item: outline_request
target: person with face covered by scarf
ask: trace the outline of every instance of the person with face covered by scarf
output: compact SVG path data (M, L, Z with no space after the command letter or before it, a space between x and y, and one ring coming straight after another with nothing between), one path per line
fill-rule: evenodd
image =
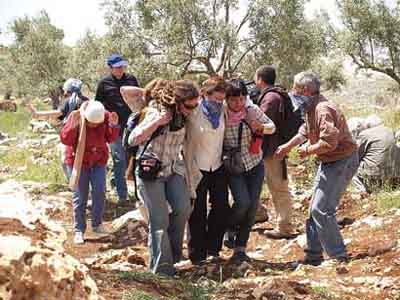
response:
M306 223L307 248L305 250L305 259L300 263L315 265L321 264L324 249L330 258L342 262L348 260L348 255L336 219L336 209L339 204L340 197L356 172L359 164L357 146L353 140L344 116L336 104L328 100L320 94L320 81L316 74L309 72L303 72L296 75L294 79L293 94L304 102L305 122L300 128L298 134L285 144L279 146L275 153L276 157L280 158L285 156L296 146L303 144L297 151L301 158L316 154L321 162L316 175L314 189L310 205L309 217Z
M228 185L226 173L222 164L222 152L225 128L224 105L226 82L222 77L214 76L205 81L202 86L202 95L200 105L188 119L187 134L188 142L185 149L185 156L192 157L187 166L188 182L191 192L191 196L194 201L193 211L189 220L189 257L193 264L200 264L208 258L218 260L227 223L230 209L228 201ZM207 201L211 202L211 209L207 215Z

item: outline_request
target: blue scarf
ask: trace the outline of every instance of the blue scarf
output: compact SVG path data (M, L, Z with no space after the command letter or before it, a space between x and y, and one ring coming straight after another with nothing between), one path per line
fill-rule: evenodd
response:
M303 113L309 110L309 109L317 98L319 97L317 96L309 96L299 95L295 95L291 93L288 93L289 96L292 102L295 111L299 109L300 109L302 113Z
M201 105L202 111L204 115L212 125L213 129L217 129L219 127L220 119L223 109L223 102L211 101L206 98L203 98Z

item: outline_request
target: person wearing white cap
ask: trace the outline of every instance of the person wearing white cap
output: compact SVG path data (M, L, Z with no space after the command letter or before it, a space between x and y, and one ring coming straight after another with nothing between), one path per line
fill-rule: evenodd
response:
M103 104L108 111L117 113L119 118L119 124L121 128L120 135L115 142L110 145L111 153L113 161L113 173L112 184L115 185L117 192L119 201L118 202L119 205L125 205L128 197L127 183L126 182L125 174L127 166L127 159L125 151L122 144L122 134L125 127L131 111L129 107L125 102L122 97L120 90L121 86L133 86L138 87L139 85L136 77L125 72L128 62L119 54L111 54L107 60L107 64L110 69L110 74L101 79L97 87L95 99L103 103Z
M105 233L102 223L106 191L106 166L108 158L108 149L107 144L113 143L119 136L120 128L118 121L118 116L115 112L111 113L107 112L101 102L91 100L83 104L81 109L73 111L68 118L66 123L60 134L61 142L67 146L66 152L65 163L72 171L70 182L70 187L73 179L76 179L76 187L74 188L73 201L74 229L75 233L74 238L74 243L79 244L84 242L84 234L86 230L86 207L90 184L92 199L92 228L95 233Z

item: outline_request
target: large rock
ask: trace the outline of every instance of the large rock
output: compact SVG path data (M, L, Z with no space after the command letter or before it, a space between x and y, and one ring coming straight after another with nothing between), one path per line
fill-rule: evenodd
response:
M71 256L65 253L62 245L66 238L66 233L64 229L50 220L47 214L52 209L41 204L41 201L32 201L27 192L19 183L8 181L0 185L0 300L21 300L25 299L34 300L73 300L77 299L90 300L100 299L96 284L89 275L87 267Z

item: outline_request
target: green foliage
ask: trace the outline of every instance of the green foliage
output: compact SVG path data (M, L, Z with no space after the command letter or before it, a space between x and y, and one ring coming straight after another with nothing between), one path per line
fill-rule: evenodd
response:
M52 189L56 187L56 186L65 182L65 177L62 170L59 156L53 154L47 158L47 164L44 165L35 163L32 159L32 153L24 149L20 149L16 148L14 151L10 151L0 156L0 165L7 166L10 168L10 173L13 174L15 179L26 181L35 181L44 183L48 183L52 185Z
M333 55L330 55L327 59L323 59L319 57L314 61L312 69L321 76L322 86L324 90L329 90L336 91L346 84L347 81L344 74L343 63L344 59L341 55L337 53L333 53Z
M226 77L241 75L252 79L256 67L265 63L274 63L278 68L282 80L285 84L296 73L308 67L314 57L319 55L326 45L323 37L324 29L323 22L314 23L306 21L303 14L304 6L303 0L289 1L272 0L266 1L248 0L245 7L237 1L228 1L224 0L210 1L186 0L182 1L168 0L140 1L118 1L106 0L103 7L106 13L106 21L115 46L131 60L135 62L137 75L146 66L146 79L150 73L153 77L166 75L170 78L188 77L200 80L199 75L219 73ZM145 66L140 62L145 61Z
M154 296L143 291L137 290L130 290L132 291L125 292L122 298L124 300L153 300L155 299Z
M134 281L143 283L150 282L157 282L157 286L165 292L168 291L168 294L164 297L159 299L193 300L209 300L211 299L210 295L216 291L216 286L207 284L193 283L185 281L157 275L147 272L121 272L118 276L121 280L130 281ZM153 295L150 294L143 291L135 290L131 290L125 294L123 299L131 300L136 299L154 299ZM168 288L173 284L174 289ZM147 298L152 296L153 298Z
M376 196L378 207L381 211L385 211L390 209L393 208L400 208L400 193L399 191L395 191L385 190L385 189L380 192L377 193Z
M9 134L11 136L15 136L20 133L28 130L30 119L30 117L28 113L24 111L19 111L17 112L0 112L0 130L1 132Z
M382 73L387 75L400 84L400 38L400 4L398 1L393 8L383 0L360 0L356 1L348 0L337 1L340 12L341 12L344 29L337 32L336 39L338 45L346 54L350 56L355 64L361 69L368 69Z
M254 14L251 19L252 36L257 40L258 46L257 51L249 64L250 68L245 72L248 74L254 73L256 67L266 63L275 65L278 70L278 76L279 82L285 86L290 86L294 75L300 72L310 68L313 60L318 58L327 51L328 45L325 39L328 29L326 16L322 16L312 21L305 20L304 11L304 1L300 0L261 0L255 2Z
M4 56L4 62L1 67L2 74L7 74L6 85L11 87L13 91L20 95L26 95L45 96L51 90L63 82L63 73L66 62L68 50L62 43L64 35L63 31L52 25L49 17L45 11L41 11L37 17L30 18L28 17L18 18L11 24L10 29L15 36L15 40L13 44L9 46Z

